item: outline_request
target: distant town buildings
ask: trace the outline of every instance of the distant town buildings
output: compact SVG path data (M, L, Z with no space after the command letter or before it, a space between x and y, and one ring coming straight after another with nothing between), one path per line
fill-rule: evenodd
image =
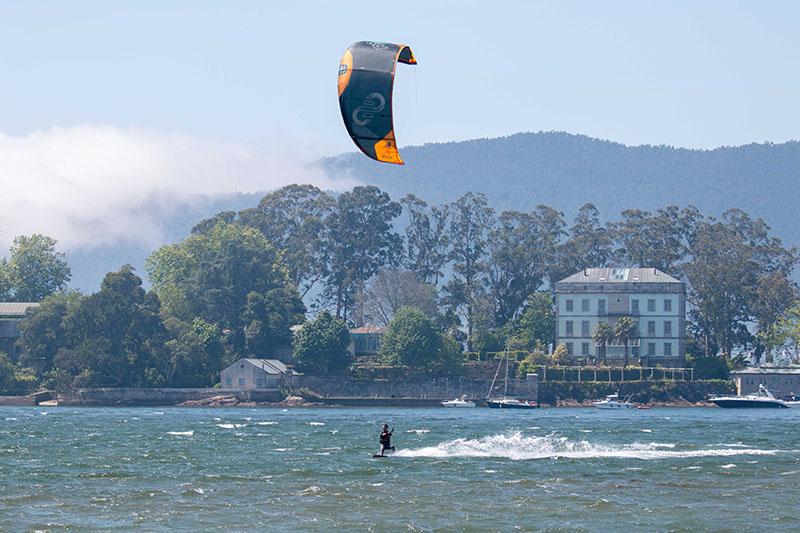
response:
M16 342L20 335L18 327L19 323L25 316L28 309L38 307L39 303L27 302L0 302L0 352L7 354L12 360L16 360L17 355L16 350Z
M221 389L247 390L270 389L277 389L283 387L292 377L300 374L288 368L284 363L276 359L242 358L224 369L220 373Z
M630 362L637 365L640 360L650 366L684 367L685 341L686 288L684 283L654 268L587 268L556 283L556 343L565 345L572 361L589 361L600 357L601 352L593 339L593 334L599 322L607 322L613 327L621 317L630 317L637 322L636 332L628 343ZM606 345L606 357L609 365L622 365L624 357L624 347L620 341L612 341Z
M737 395L745 395L757 392L760 385L764 385L776 398L792 395L800 394L800 367L750 367L740 370L731 372L731 377L737 389Z

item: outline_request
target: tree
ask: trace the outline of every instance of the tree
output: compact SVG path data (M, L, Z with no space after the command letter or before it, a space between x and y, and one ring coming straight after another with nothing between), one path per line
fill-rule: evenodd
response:
M431 317L435 316L437 312L436 291L435 287L418 279L415 273L408 270L387 269L383 268L373 277L365 291L365 310L367 322L386 326L398 310L403 307L415 307Z
M167 333L159 314L160 303L156 294L143 290L141 279L135 275L131 267L125 266L120 271L107 274L102 282L100 291L82 298L65 316L63 326L66 347L58 350L53 362L54 367L76 377L74 386L159 386L164 384L168 371L168 359L165 347Z
M191 324L198 317L228 331L226 341L235 354L254 353L265 356L280 345L290 346L291 337L290 326L302 322L304 307L278 252L258 230L238 224L229 224L222 222L202 233L193 235L178 243L162 247L148 258L147 267L154 290L162 300L165 314Z
M263 197L257 207L244 210L239 213L239 223L258 229L270 243L279 249L292 281L303 298L323 276L325 271L325 243L323 230L327 219L335 207L336 201L329 195L315 186L292 184L284 187Z
M325 221L324 234L326 248L325 285L324 297L337 316L346 320L353 318L356 323L363 323L363 309L354 318L350 316L359 293L363 293L365 282L378 272L381 267L398 264L402 251L402 239L392 230L392 222L401 213L401 206L375 186L362 186L341 194L337 199L335 208Z
M294 359L300 369L308 372L322 374L338 374L344 372L352 363L352 356L347 349L350 342L349 330L344 320L334 317L326 311L322 311L315 319L305 323L297 333L293 343L293 349Z
M172 387L208 387L217 382L219 371L223 366L224 348L222 342L222 334L216 325L197 318L190 324L174 318L168 318L165 324L172 338L165 344L169 352L170 363L165 382Z
M14 239L10 252L10 259L6 262L0 264L0 293L6 292L5 297L9 297L15 301L28 302L38 302L50 295L65 288L71 277L71 271L64 258L64 254L55 250L56 240L38 233L30 236L19 236Z
M705 355L715 355L720 351L730 356L735 346L745 346L755 340L746 325L755 318L759 307L758 290L762 279L777 274L788 278L798 258L795 249L785 249L779 239L770 236L768 226L760 219L753 219L740 210L729 210L724 213L721 220L711 218L698 222L688 244L690 258L683 268L684 273L690 284L688 295L691 306L690 317L695 335L704 342ZM762 318L769 321L769 314L763 312Z
M544 346L552 341L555 329L555 314L552 296L547 291L539 291L529 295L521 313L516 320L509 324L510 328L509 335L515 340L515 344L524 349L533 350L537 346Z
M64 330L64 318L76 308L81 299L81 294L75 291L65 291L56 293L45 298L38 307L30 309L18 326L20 333L18 344L20 351L19 359L22 364L35 370L37 375L41 377L52 369L54 357L59 350L68 346L68 340Z
M34 385L36 379L30 369L22 368L15 365L5 353L0 352L0 395L19 395L28 393Z
M502 212L495 227L490 234L488 244L490 259L488 266L488 283L494 303L497 324L503 325L517 312L529 295L540 287L547 273L548 265L551 261L559 235L558 230L554 231L550 221L548 208L540 206L534 213L523 213L512 211Z
M408 194L401 201L409 220L405 230L406 236L406 249L403 263L410 271L414 272L421 281L437 286L439 281L443 274L444 267L448 260L449 244L449 237L447 233L448 206L436 207L429 207L427 203L412 194Z
M399 310L386 328L381 341L381 354L388 360L402 365L423 373L433 372L448 373L457 373L460 369L463 356L459 344L449 336L440 334L436 330L432 320L420 310L406 307Z
M800 300L797 300L792 306L785 310L781 316L771 325L769 329L764 335L767 348L770 352L773 350L782 350L788 357L790 362L795 364L800 363Z
M601 359L604 366L607 366L607 346L615 339L615 332L611 325L607 322L599 322L593 333L593 339L600 352Z
M682 210L673 205L658 210L654 213L637 209L630 209L622 212L623 221L608 225L618 246L616 253L619 262L629 267L655 268L668 273L675 273L679 268L681 262L687 255L687 241L694 232L696 223L702 218L697 209L693 207L686 208Z
M617 340L622 343L624 352L624 358L623 367L627 367L629 364L629 342L635 335L637 324L636 320L627 316L625 316L618 319L614 328L614 335Z
M482 280L487 268L485 258L488 232L493 224L494 210L490 208L485 195L468 192L450 206L450 220L448 228L451 247L450 258L453 262L453 277L445 289L450 304L455 308L463 308L467 319L468 339L468 349L471 349L471 341L473 334L475 305L483 290Z

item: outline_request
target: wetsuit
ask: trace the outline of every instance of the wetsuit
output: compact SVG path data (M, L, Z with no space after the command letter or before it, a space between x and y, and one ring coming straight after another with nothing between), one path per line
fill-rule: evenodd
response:
M392 432L387 430L383 430L380 436L380 440L381 448L380 455L384 455L385 450L394 450L394 446L391 446L390 439L391 441Z

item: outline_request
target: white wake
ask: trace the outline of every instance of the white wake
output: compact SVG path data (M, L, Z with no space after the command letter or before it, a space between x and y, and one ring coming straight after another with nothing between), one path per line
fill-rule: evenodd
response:
M400 457L427 457L436 458L459 457L488 457L505 458L513 460L526 460L550 458L568 458L579 459L602 458L618 458L647 460L702 457L725 457L745 455L775 455L782 450L755 449L751 448L676 450L674 443L660 443L656 442L610 445L595 444L585 440L571 440L565 437L552 434L545 436L524 436L519 432L487 436L477 439L456 439L428 447L398 450L394 455Z

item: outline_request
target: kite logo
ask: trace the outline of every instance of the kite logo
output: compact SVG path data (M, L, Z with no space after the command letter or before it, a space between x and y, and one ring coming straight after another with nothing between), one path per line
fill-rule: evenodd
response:
M379 93L375 92L366 96L362 104L354 109L352 115L352 119L355 124L362 127L368 124L373 119L375 115L383 110L386 102L384 97Z
M376 50L381 50L388 49L389 45L386 43L371 41L367 41L366 43Z
M346 64L340 64L339 67L338 75L340 76L345 74L346 73L348 69L348 65Z

